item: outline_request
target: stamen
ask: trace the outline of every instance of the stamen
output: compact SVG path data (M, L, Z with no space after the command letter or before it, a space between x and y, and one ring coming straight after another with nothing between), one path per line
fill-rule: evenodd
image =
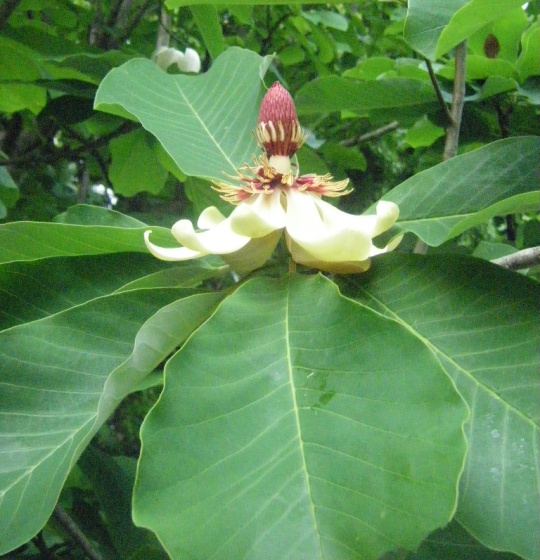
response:
M266 123L267 126L270 130L270 135L271 141L275 143L277 140L277 136L273 121L268 121L270 122Z
M280 143L285 141L285 131L283 125L282 121L278 122L279 136Z

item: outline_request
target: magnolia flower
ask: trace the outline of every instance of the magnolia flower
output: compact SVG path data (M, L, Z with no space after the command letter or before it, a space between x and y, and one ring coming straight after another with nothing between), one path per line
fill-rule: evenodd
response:
M176 49L167 47L160 47L153 54L152 58L161 69L165 70L173 64L176 64L180 71L185 72L199 73L201 68L201 61L199 55L194 49L186 48L184 53Z
M392 226L398 218L398 208L393 202L381 201L376 205L376 214L357 216L346 213L322 200L321 196L336 197L348 194L348 179L335 182L329 174L321 176L311 174L300 176L290 159L305 141L306 135L298 121L293 101L288 92L277 81L268 91L262 101L255 135L264 154L253 158L253 165L239 168L233 182L215 182L214 187L225 200L236 206L227 218L213 206L203 211L196 224L201 231L196 231L190 221L183 219L173 225L172 234L183 247L163 248L150 243L150 231L145 232L145 242L150 252L159 259L170 261L188 260L210 254L220 255L237 273L246 273L263 265L274 251L283 231L290 254L295 262L325 271L342 273L361 272L369 269L371 256L391 250L400 242L399 238L381 250L373 245L372 239Z

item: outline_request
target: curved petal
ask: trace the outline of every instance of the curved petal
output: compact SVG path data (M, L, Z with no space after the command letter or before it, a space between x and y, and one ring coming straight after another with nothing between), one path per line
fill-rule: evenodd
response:
M208 254L191 250L185 247L171 248L162 248L150 242L149 237L152 231L150 230L144 232L144 238L146 246L152 255L159 259L166 261L180 261L194 259Z
M205 209L200 215L198 219L197 224L198 228L203 229L209 229L216 226L220 223L226 219L226 218L216 207L212 206Z
M386 231L395 224L399 216L399 208L394 202L380 200L377 204L376 209L376 218L372 236L375 237ZM367 219L368 216L361 216Z
M359 216L352 216L335 208L312 194L304 193L291 189L287 191L287 231L291 239L300 247L315 259L328 262L357 261L366 260L369 256L372 245L371 238L371 223L366 228Z
M263 237L250 240L248 244L237 252L220 256L236 273L241 275L245 274L263 266L272 254L281 236L281 231L276 230Z
M361 261L335 261L331 262L318 259L306 251L292 240L287 234L286 237L287 246L292 257L295 262L309 267L328 272L340 274L360 273L367 271L370 267L371 262L369 258Z
M266 193L256 194L251 197L237 206L230 216L231 224L231 229L238 234L254 238L263 237L276 230L285 227L286 219L286 215L281 203L281 189L277 189L270 193Z
M184 72L188 72L199 73L201 68L201 62L200 58L196 50L190 48L186 48L183 59L178 61L177 64L179 69Z
M240 235L232 231L229 217L206 231L196 233L190 220L181 220L175 223L172 228L172 232L177 241L192 251L198 251L204 254L210 253L220 255L234 252L245 246L251 238Z

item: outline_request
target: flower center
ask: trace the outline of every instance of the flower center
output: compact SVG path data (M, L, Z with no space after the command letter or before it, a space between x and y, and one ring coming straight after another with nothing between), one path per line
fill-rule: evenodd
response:
M268 161L269 165L278 173L284 175L291 173L291 162L289 156L277 155L272 155Z

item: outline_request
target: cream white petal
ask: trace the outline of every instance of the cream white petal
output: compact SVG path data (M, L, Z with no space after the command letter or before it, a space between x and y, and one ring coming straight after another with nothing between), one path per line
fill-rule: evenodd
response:
M368 259L372 245L371 241L370 228L365 228L359 217L347 214L309 193L304 193L291 189L287 193L287 232L293 241L316 259L324 261L360 261Z
M394 202L380 200L377 204L376 209L376 218L372 233L373 237L377 236L386 231L395 224L399 216L399 208ZM367 219L368 216L361 216Z
M399 216L399 208L395 203L388 201L378 201L375 215L353 215L347 214L319 199L315 199L315 203L329 224L348 221L349 227L353 229L361 231L373 238L390 229L395 223ZM372 244L371 245L368 256L372 256L392 250L398 246L401 241L402 235L393 240L390 244L381 249Z
M253 195L247 200L238 205L232 213L230 217L231 225L232 230L239 234L253 238L257 238L265 236L275 230L284 228L286 223L286 215L281 203L281 189L276 189L273 193L267 194L262 193Z
M281 237L281 230L276 230L263 237L250 240L248 244L237 252L222 255L221 257L226 263L230 265L233 270L239 274L245 274L263 266L272 254Z
M238 250L243 247L249 242L250 238L245 236L239 235L231 230L231 226L230 219L225 219L213 227L205 231L199 232L195 231L192 224L189 220L181 220L175 223L172 228L172 233L179 243L191 250L200 252L206 254L214 254L218 255L230 253Z
M149 241L149 237L151 233L151 230L144 232L144 238L146 246L152 255L159 259L167 261L180 261L194 259L206 255L206 253L191 250L185 247L171 248L165 248L157 246Z
M179 69L184 72L188 72L199 73L201 68L201 62L200 58L196 50L190 48L186 48L183 59L179 60L177 63Z
M184 59L184 53L173 48L165 47L161 47L154 53L153 58L157 65L165 71L171 65L175 63L177 64Z
M226 218L216 207L212 206L205 209L200 215L198 220L197 225L200 229L209 229L216 226L220 223L224 221Z

